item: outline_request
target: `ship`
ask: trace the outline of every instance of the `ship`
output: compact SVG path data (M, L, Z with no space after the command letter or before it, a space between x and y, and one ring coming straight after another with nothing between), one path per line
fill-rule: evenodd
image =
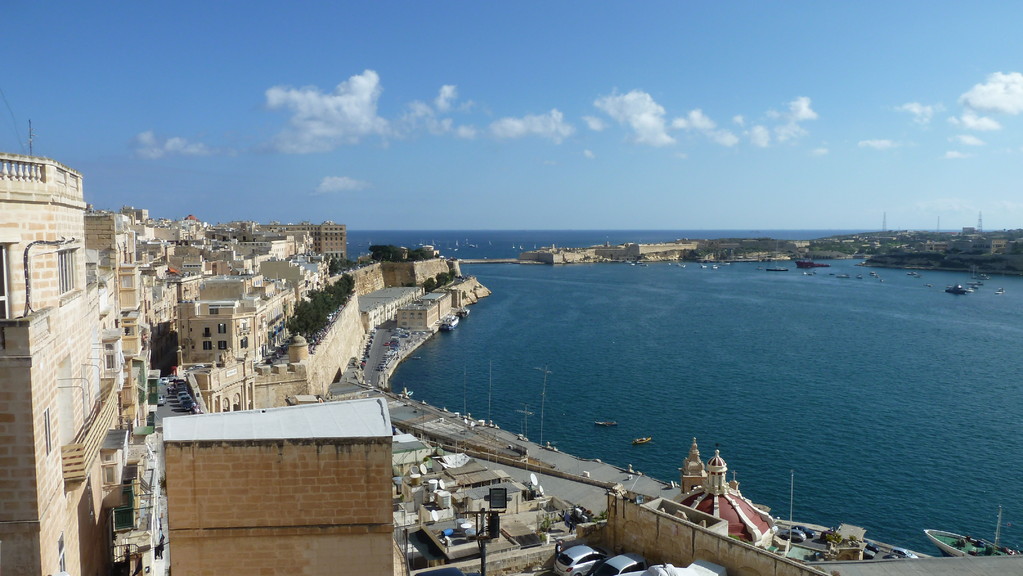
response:
M823 267L830 267L830 264L826 263L817 262L809 259L805 259L801 260L796 260L796 266L801 269Z
M1000 546L988 541L945 531L929 529L924 531L929 540L946 556L952 557L979 556L996 556L1021 554L1019 551L1005 547Z
M444 317L441 324L440 329L443 331L451 331L455 329L459 323L459 318L455 315L449 315Z

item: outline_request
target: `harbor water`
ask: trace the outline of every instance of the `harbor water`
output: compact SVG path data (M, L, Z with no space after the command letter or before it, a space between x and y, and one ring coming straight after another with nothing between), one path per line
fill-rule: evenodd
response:
M390 382L395 389L407 388L420 400L487 420L573 454L635 469L665 481L678 480L678 470L695 436L705 461L719 448L744 495L782 517L823 525L850 523L867 528L867 537L936 554L921 531L931 527L993 539L999 504L1005 509L1001 542L1012 547L1023 543L1023 536L1015 525L1023 479L1018 422L1023 409L1019 344L1023 339L1023 279L994 276L973 294L958 296L943 292L946 285L970 280L966 273L924 272L917 278L901 270L858 267L855 260L838 260L808 276L789 262L789 272L769 272L756 263L707 266L601 264L560 266L501 264L463 265L463 273L477 276L494 294L476 305L455 331L439 334L396 370ZM673 240L682 232L641 239L621 232L562 233L567 246L595 244L606 234L611 242ZM443 236L458 241L460 258L496 243L483 232L452 232ZM375 233L372 243L415 245L441 233ZM542 232L522 233L514 246L547 243ZM811 238L826 234L809 231L800 233L757 233L782 238ZM370 239L350 232L350 253ZM616 420L618 427L595 427L594 420ZM634 447L632 438L653 436L651 443ZM494 249L488 258L514 256ZM712 237L694 231L688 237Z

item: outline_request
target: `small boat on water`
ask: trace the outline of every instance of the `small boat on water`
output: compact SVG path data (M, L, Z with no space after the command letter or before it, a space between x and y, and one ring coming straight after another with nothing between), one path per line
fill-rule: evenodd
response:
M595 421L594 424L598 426L602 426L606 427L617 426L617 422L615 421Z
M787 272L789 269L786 267L770 267L765 269L766 271L771 272Z
M967 294L972 291L964 287L960 284L956 284L954 285L948 286L944 292L959 295L963 295Z
M442 321L440 328L443 331L451 331L455 329L459 324L459 320L458 316L454 315L447 315Z
M652 437L643 437L641 438L637 438L632 441L632 444L635 445L644 444L649 442L652 441Z
M976 556L996 556L1021 554L1019 551L1005 547L1000 546L988 541L945 531L926 529L924 531L929 540L946 556L953 557Z
M1004 288L999 288L994 292L999 295L1006 293L1005 292Z

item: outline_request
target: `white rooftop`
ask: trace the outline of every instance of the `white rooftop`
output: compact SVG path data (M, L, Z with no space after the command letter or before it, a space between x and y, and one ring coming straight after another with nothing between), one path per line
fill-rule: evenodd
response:
M372 437L389 437L392 433L391 423L386 403L381 397L348 401L242 411L193 415L168 418L163 421L165 442L178 442L230 440L265 440Z

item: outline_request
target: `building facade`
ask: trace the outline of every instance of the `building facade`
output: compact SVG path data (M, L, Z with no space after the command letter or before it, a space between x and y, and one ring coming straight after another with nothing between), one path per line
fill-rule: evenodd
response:
M0 570L5 576L52 574L106 574L112 561L105 503L114 500L122 488L117 482L104 482L100 452L112 430L123 428L121 401L138 402L135 394L122 398L124 362L117 333L104 332L99 321L102 306L111 314L120 315L112 293L117 287L103 289L86 272L83 175L51 159L0 153L0 539L3 543Z
M394 574L394 550L391 505L392 448L391 427L386 403L380 398L173 418L165 421L165 453L170 540L174 545L174 571L194 575L247 574L289 574L295 576L345 573L384 575Z

